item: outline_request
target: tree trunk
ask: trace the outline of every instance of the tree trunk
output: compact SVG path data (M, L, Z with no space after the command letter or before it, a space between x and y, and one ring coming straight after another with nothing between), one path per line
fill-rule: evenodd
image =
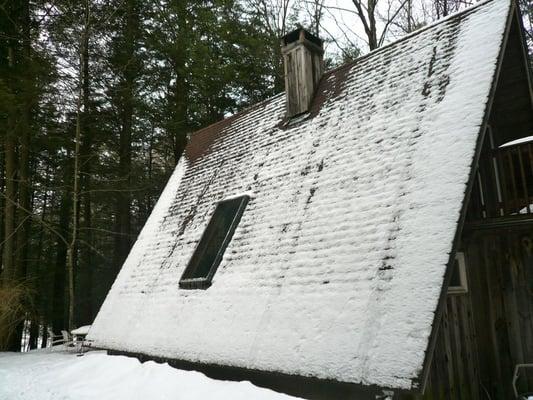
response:
M62 330L67 329L66 296L66 269L67 247L64 241L59 236L56 240L56 257L53 284L52 328L53 332L57 334ZM61 200L59 214L59 233L67 238L70 227L71 197L69 192L66 189ZM71 178L70 171L70 164L65 167L65 173L64 182L69 182Z
M39 319L31 319L31 323L29 331L30 335L29 344L29 349L36 349L38 348L39 340Z
M48 343L48 328L46 324L47 323L43 324L43 331L41 339L40 348L46 348Z
M78 212L79 198L79 152L81 136L80 117L80 99L78 102L78 113L76 126L75 145L73 180L72 205L73 205L72 214L71 236L67 247L66 258L68 297L68 327L69 331L74 329L74 310L75 306L74 283L74 272L76 261L76 257L78 234L78 222L79 216Z
M71 234L66 253L67 255L66 263L67 271L68 303L68 326L69 332L75 328L75 276L77 261L79 226L80 184L80 151L82 136L82 109L84 101L88 102L88 87L84 89L84 85L88 83L88 60L85 59L88 53L90 18L90 8L89 1L85 0L84 14L85 18L84 22L83 33L81 38L79 58L79 80L81 84L78 90L76 113L75 147L74 154L73 184L72 201L72 217ZM83 112L89 111L84 109Z
M176 166L187 144L188 122L188 108L189 88L186 75L186 60L187 56L185 44L189 33L190 25L186 2L182 2L178 5L177 13L179 21L178 24L178 36L180 39L174 44L177 46L173 60L175 79L174 92L170 95L174 102L174 106L171 112L173 120L171 127L173 131L174 153L174 163Z
M123 34L124 38L124 49L119 50L120 58L123 64L123 76L118 90L121 129L119 139L119 160L118 175L120 184L116 199L116 229L114 263L115 271L117 273L128 254L131 246L131 191L132 181L131 177L132 157L132 134L136 81L138 73L138 64L135 53L139 36L139 4L135 1L129 1L126 6L125 25Z
M77 110L74 159L73 180L72 205L72 216L71 235L67 249L67 258L66 262L67 272L68 294L68 327L69 331L74 329L75 292L74 291L74 271L75 273L77 247L79 214L78 210L79 204L79 189L80 153L81 131L81 87L77 104ZM83 56L81 56L81 65L84 65L83 60Z
M7 127L8 130L5 135L4 149L5 155L5 196L4 219L4 241L2 261L3 261L2 279L4 284L13 280L15 276L14 254L15 250L15 219L16 191L15 181L16 177L16 142L14 129L15 125L14 106L8 116ZM8 65L10 72L13 68L14 58L14 48L10 46L8 49Z
M20 126L21 130L19 152L20 156L19 169L19 217L18 219L19 223L17 234L17 245L14 276L15 281L22 281L26 279L27 275L27 262L29 251L29 236L31 209L29 178L30 162L29 157L30 135L30 127L26 120L29 118L29 110L23 109L21 112ZM14 346L18 346L19 352L24 326L24 322L20 322L16 330ZM33 327L36 324L32 321L30 332L30 348L36 348L31 346L33 339L37 340L31 336L35 334Z
M50 295L52 285L49 277L50 271L46 268L52 263L48 263L47 257L43 257L44 225L40 224L38 231L38 238L36 246L34 261L32 265L33 275L40 286L36 292L35 301L38 315L32 320L32 328L35 324L42 325L43 329L43 335L46 335L47 325L51 318L50 314L52 298ZM46 219L48 208L48 190L44 190L43 202L39 205L42 210L40 218L44 222ZM46 178L51 170L48 164L43 174ZM36 338L37 348L43 344L38 342ZM46 339L41 340L46 344ZM34 339L32 335L32 340Z
M154 126L152 125L151 133L149 140L149 146L148 169L148 182L152 182L153 174L153 158L154 136ZM143 216L143 221L147 220L149 214L153 208L152 195L152 191L148 191L146 211Z
M6 197L4 222L5 226L4 235L3 262L2 280L4 285L8 285L15 281L16 267L14 256L15 250L15 216L16 210L15 206L16 202L16 186L15 182L16 176L16 148L14 134L13 130L6 133L5 148L5 176L6 182L5 199ZM15 329L11 334L7 349L9 351L20 352L21 346L21 338L22 334L21 323L18 323Z
M82 100L81 127L82 141L80 149L80 189L83 194L80 196L81 220L80 224L83 231L83 236L80 231L80 236L87 245L80 248L80 255L79 270L75 277L76 285L77 298L76 315L75 319L77 325L83 325L90 324L94 318L92 304L93 267L92 262L92 248L93 244L92 225L92 198L91 194L92 184L91 173L92 175L91 160L93 156L93 144L91 124L90 93L89 52L89 34L85 34L83 38L82 93ZM90 16L88 7L86 3L85 14L85 24L88 30L90 22Z
M5 163L4 159L5 153L5 134L3 131L1 138L2 138L0 152L0 192L5 194ZM5 208L6 202L3 196L0 196L0 259L3 258L4 239L5 227L4 221L5 213L6 209ZM2 271L0 268L0 285L2 280Z
M177 164L182 155L187 143L187 103L188 91L187 84L183 76L178 75L176 81L174 97L175 99L175 114L176 122L174 125L175 132L174 133L174 163ZM177 62L182 62L182 59Z
M28 110L23 110L23 114L22 119L27 121L20 123L22 130L20 134L19 159L19 174L18 178L19 198L19 225L17 233L17 256L15 272L15 279L18 280L24 279L27 275L27 257L29 253L29 238L31 215L30 171L30 149L30 126L26 119L30 116Z
M367 32L369 43L369 47L371 51L379 47L377 35L376 16L376 10L377 0L368 0L368 11L369 29Z
M20 144L19 149L19 179L18 183L19 197L19 225L17 235L17 254L15 272L15 280L25 279L27 275L27 256L29 253L29 237L31 217L30 169L30 159L31 125L30 121L33 101L33 82L31 70L30 13L29 4L26 0L24 3L24 9L22 18L24 22L22 27L23 43L22 49L23 53L22 69L21 73L23 77L24 85L19 95L21 98L18 126Z
M352 0L353 4L355 5L357 14L362 24L366 34L368 41L369 48L371 51L379 47L377 35L376 16L376 8L378 0L367 0L366 8L363 4L363 0Z
M15 273L14 263L15 239L15 215L16 193L15 181L16 177L16 154L14 132L6 132L4 149L5 155L5 196L4 219L4 235L3 258L3 267L2 276L4 284L10 282L14 279Z

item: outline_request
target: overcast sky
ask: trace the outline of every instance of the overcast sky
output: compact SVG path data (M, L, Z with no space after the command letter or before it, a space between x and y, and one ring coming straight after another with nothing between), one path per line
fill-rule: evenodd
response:
M352 0L324 0L325 9L323 13L322 26L320 36L327 41L326 46L326 56L338 55L340 52L338 47L357 46L364 53L368 52L368 46L366 42L366 36L361 22L355 11L356 10ZM388 15L393 15L398 8L406 0L379 0L378 5L378 39L380 37ZM431 11L431 5L433 0L412 0L415 22L432 22L430 16L422 12L423 8ZM387 31L384 43L389 43L405 35L404 32L392 26ZM309 0L302 0L303 4L302 8L309 7ZM473 3L477 0L465 0L462 8L466 7L467 3L471 2ZM310 14L305 10L302 10L300 17Z

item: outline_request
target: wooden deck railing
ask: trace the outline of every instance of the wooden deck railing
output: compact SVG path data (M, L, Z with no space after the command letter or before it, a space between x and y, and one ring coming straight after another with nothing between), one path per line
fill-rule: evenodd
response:
M468 216L469 220L481 220L491 218L508 217L533 216L533 142L526 142L494 149L487 148L482 154L470 203L470 207Z

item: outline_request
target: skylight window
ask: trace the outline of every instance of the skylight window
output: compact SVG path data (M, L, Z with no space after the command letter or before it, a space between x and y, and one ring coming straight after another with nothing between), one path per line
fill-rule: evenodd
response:
M241 218L250 196L245 195L225 200L219 202L186 268L180 280L179 284L180 288L189 289L206 289L211 285L212 279L221 261L225 251Z

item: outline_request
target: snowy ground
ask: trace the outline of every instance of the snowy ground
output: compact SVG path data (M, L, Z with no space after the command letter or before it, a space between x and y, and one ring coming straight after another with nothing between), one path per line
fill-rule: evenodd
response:
M152 362L141 363L135 359L122 356L108 356L105 352L99 351L90 352L80 357L64 351L52 351L48 349L21 353L0 353L0 400L43 400L52 399L71 400L107 399L120 400L140 399L217 400L227 399L238 400L288 400L296 398L254 386L248 382L232 382L213 380L200 373L175 369L163 364Z

